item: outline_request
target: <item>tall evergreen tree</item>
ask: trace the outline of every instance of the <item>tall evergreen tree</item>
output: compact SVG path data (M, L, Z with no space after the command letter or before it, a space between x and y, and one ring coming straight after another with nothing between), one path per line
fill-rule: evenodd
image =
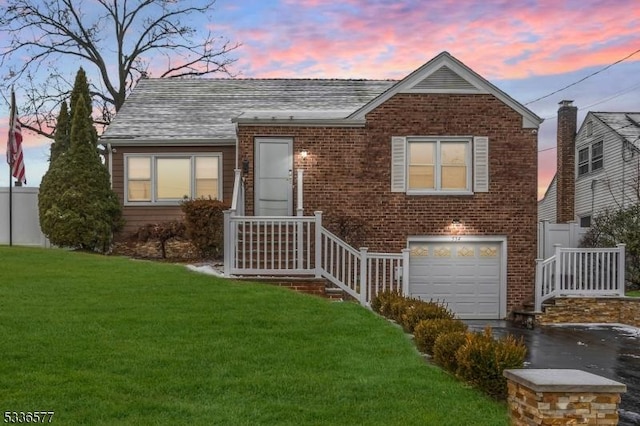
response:
M54 141L51 145L50 160L51 163L62 154L68 151L70 144L70 118L66 101L63 101L61 105L60 112L58 116L54 137Z
M56 135L59 131L60 144L52 149L52 158L49 169L42 182L39 199L40 221L42 230L52 243L59 246L93 250L108 251L113 233L121 226L121 209L116 195L111 188L109 175L97 152L97 136L90 114L89 90L84 71L80 68L71 98L70 129L68 136L69 146L65 147L64 126L56 128ZM60 116L67 106L63 105Z

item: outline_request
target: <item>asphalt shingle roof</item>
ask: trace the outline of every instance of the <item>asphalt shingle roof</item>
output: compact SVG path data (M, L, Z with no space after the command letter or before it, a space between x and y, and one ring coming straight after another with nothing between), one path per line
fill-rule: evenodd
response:
M396 81L386 80L289 79L144 79L139 82L102 136L104 140L159 140L235 140L235 127L231 120L249 111L274 112L297 111L325 117L342 118L361 107L394 85Z
M640 149L640 112L591 112L595 116L615 132Z

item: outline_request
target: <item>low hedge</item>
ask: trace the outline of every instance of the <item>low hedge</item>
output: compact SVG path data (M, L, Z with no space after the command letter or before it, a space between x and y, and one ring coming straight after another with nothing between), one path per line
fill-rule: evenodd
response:
M420 351L432 355L435 363L491 396L500 399L505 399L507 392L506 379L502 374L505 369L522 368L527 350L522 339L518 340L511 335L498 339L494 338L490 326L481 333L467 332L467 326L460 320L442 303L428 302L402 296L398 292L386 291L376 294L371 303L371 308L377 313L402 325L407 332L413 332L415 344Z

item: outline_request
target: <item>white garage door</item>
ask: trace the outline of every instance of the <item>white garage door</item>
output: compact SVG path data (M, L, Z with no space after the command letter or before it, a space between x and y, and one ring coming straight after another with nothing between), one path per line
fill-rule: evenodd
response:
M504 256L502 242L496 241L479 242L423 241L413 241L408 244L411 251L410 266L410 292L413 297L418 297L424 300L437 300L443 302L461 319L498 319L505 316L506 307L502 263Z

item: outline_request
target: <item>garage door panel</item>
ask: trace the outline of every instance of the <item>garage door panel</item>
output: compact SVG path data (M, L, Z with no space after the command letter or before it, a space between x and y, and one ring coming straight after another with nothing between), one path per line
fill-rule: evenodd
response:
M503 256L501 243L489 242L428 242L412 243L419 249L413 250L410 262L410 291L412 296L427 300L437 300L445 302L458 317L466 319L500 319L501 305L506 302L500 298L502 289L501 276Z

